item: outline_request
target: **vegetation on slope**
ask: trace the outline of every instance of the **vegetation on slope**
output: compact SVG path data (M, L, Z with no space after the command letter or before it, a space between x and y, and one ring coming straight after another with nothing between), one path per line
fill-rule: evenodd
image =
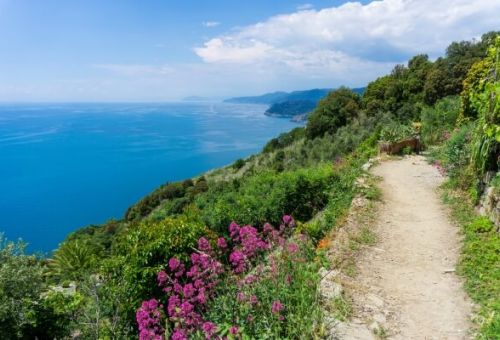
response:
M330 93L312 113L305 128L297 128L270 141L259 154L194 179L164 185L130 208L123 219L85 228L70 235L50 260L25 255L13 242L0 245L0 300L13 302L16 297L25 296L21 303L2 303L0 311L0 333L11 339L38 336L96 338L136 338L139 331L144 339L167 335L177 339L208 336L289 338L321 336L321 314L315 292L319 279L317 272L322 260L314 247L348 207L354 194L354 180L360 173L361 164L376 151L377 141L388 127L408 131L413 121L422 121L422 137L427 145L445 143L436 156L455 183L478 198L477 180L485 171L498 170L498 82L498 62L493 48L487 56L487 46L492 43L494 34L490 32L480 42L461 42L450 45L444 57L432 62L422 55L412 58L407 66L399 65L389 74L370 83L362 96L345 88ZM471 266L463 265L472 296L484 305L486 315L497 315L498 301L489 298L486 288L496 283L496 273L486 275L484 265L474 273ZM479 247L486 243L497 244L490 229L477 238L478 227L469 239ZM260 268L264 274L250 284L241 282ZM498 323L494 316L482 333L494 332ZM495 249L485 245L481 251L495 261ZM469 252L471 264L481 262L478 250ZM232 221L238 222L238 236L228 228ZM178 260L194 272L179 271ZM193 278L210 271L215 277L200 276L198 284ZM277 233L276 241L264 231ZM290 215L294 218L294 227L289 229Z

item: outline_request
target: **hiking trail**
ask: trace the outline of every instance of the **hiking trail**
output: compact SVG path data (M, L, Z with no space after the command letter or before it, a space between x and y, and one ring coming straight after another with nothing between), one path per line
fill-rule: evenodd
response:
M378 207L371 227L377 238L377 243L362 250L357 261L357 274L344 289L352 304L353 311L350 321L337 324L334 339L470 339L472 303L462 288L462 282L454 271L458 260L461 244L461 238L458 227L451 223L446 208L441 201L437 189L443 180L438 171L420 156L409 156L402 159L383 161L372 169L371 173L381 178L378 185L382 193L382 202Z

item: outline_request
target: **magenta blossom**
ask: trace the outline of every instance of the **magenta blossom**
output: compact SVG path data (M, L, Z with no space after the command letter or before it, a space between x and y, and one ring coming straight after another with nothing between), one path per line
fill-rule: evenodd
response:
M178 269L180 265L181 264L179 260L175 258L171 258L169 261L168 266L169 264L169 269L172 271L174 271Z
M288 252L294 254L292 253L297 253L299 250L299 246L295 243L289 243L287 246L287 248Z
M186 340L188 339L184 330L180 329L175 329L172 335L171 339L174 340Z
M284 215L283 218L282 217L284 223L287 224L288 224L293 220L291 216L289 215Z
M222 237L218 238L217 242L217 246L221 249L225 249L227 248L227 244L226 240Z
M250 303L253 305L259 304L258 303L259 301L256 295L251 295L249 299Z
M229 330L229 333L233 335L234 335L238 334L239 330L237 326L231 326Z
M209 321L205 322L204 322L202 326L202 329L207 339L211 339L217 330L216 325L213 323Z
M275 314L280 312L283 308L283 306L279 300L277 300L273 302L272 307L272 313Z
M140 340L163 340L163 335L162 335L164 331L162 327L160 308L162 307L155 298L144 302L143 302L140 308L136 313L136 319L138 324L139 330L139 336Z
M212 248L211 248L210 244L206 238L202 237L198 240L198 247L200 251L208 253L211 252Z

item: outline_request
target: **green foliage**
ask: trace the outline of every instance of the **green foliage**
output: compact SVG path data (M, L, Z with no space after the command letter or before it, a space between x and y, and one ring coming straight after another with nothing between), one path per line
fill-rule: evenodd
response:
M38 326L36 316L40 299L40 295L43 289L43 283L42 268L38 260L33 256L24 255L24 244L5 241L0 235L0 333L9 336L13 339L17 338L21 338L25 335L33 334Z
M59 304L53 304L51 299L43 298L47 287L44 279L42 262L35 256L24 254L25 244L6 241L0 234L0 333L3 339L25 339L63 337L68 335L69 329L67 323L70 315L64 311L58 310Z
M55 252L52 258L48 263L48 274L54 279L78 280L83 278L90 274L98 261L99 257L104 252L98 246L88 241L80 240L76 240L72 241L67 241L61 244L59 248Z
M422 126L421 133L423 141L426 145L432 145L443 142L448 138L450 133L455 127L460 108L460 98L455 96L449 96L451 97L446 97L436 102L435 106L424 107L421 113L421 120Z
M283 251L271 254L268 264L268 268L258 275L259 279L255 283L239 288L238 283L230 280L224 283L222 290L218 292L217 296L210 304L208 318L220 325L226 325L227 330L231 325L237 325L243 339L286 339L313 338L318 337L318 320L322 320L322 313L317 292L317 285L320 279L318 272L320 267L315 258L314 248L307 240L302 240L299 252L292 254ZM272 306L277 300L282 306L282 310L273 313ZM252 305L248 300L253 295L258 296L258 303ZM236 300L237 292L241 293L243 302Z
M471 143L471 134L474 126L469 124L461 127L460 129L453 132L450 137L445 143L442 150L442 157L443 165L446 169L449 176L455 180L465 174L464 171L468 166L470 162L471 148L470 141ZM462 183L467 183L464 181L459 181ZM465 187L469 187L466 184Z
M465 288L469 294L481 307L479 317L475 318L480 328L478 336L479 339L494 339L500 332L500 302L498 298L500 294L500 253L500 238L491 221L483 217L477 216L472 205L462 193L453 191L453 183L449 183L444 196L445 202L451 205L454 219L462 226L465 237L458 272L466 278Z
M306 132L307 137L311 139L323 136L326 132L333 133L340 127L345 125L358 115L361 104L361 99L358 94L345 87L342 87L337 90L331 92L323 99L319 102L316 108L309 117Z
M500 61L500 37L496 37L495 45L489 49L487 60L482 65L486 70L483 75L487 74L476 86L472 86L472 90L468 96L470 101L471 107L478 115L478 120L474 134L472 146L472 154L473 164L480 176L489 170L499 170L500 160Z
M169 258L174 257L184 260L189 260L188 255L196 245L197 240L202 236L207 237L207 230L199 220L183 216L177 217L168 217L161 221L144 221L137 225L131 227L124 232L116 244L115 256L104 264L104 275L110 283L117 294L123 295L127 305L123 305L125 317L131 325L135 324L134 313L140 302L147 297L158 295L155 283L157 274L163 267Z
M261 225L266 222L277 223L277 218L289 213L299 220L307 220L324 207L327 201L326 191L328 186L336 180L336 175L332 173L331 165L325 164L314 168L285 171L278 174L272 171L264 171L255 176L248 177L240 181L213 186L206 194L198 197L196 203L204 220L210 228L220 233L225 233L230 222L236 220L243 224Z
M380 133L380 140L387 142L397 142L401 140L406 139L416 134L414 127L407 125L403 125L396 122L393 122L383 127Z
M490 32L483 35L479 41L468 41L454 42L448 46L445 57L437 59L428 75L425 86L424 95L426 104L432 105L441 98L451 95L457 95L461 93L463 89L463 81L466 77L472 65L486 56L487 48L490 46L498 32Z
M242 168L245 164L246 163L245 160L241 159L239 159L235 161L232 166L235 170L238 170Z
M296 115L300 115L305 114L313 110L316 106L316 102L311 100L289 100L284 102L274 103L266 112L266 114L283 117L292 117Z
M432 66L426 55L417 55L408 62L408 67L399 64L395 67L390 75L379 78L368 85L363 97L363 105L369 115L373 115L382 112L390 112L396 116L399 120L405 122L414 118L418 115L419 109L419 105L423 100L423 91L425 84L425 80Z
M130 221L141 218L146 216L158 206L163 200L172 199L183 197L186 193L192 186L193 182L191 181L186 181L182 182L177 182L163 185L154 191L150 194L141 199L138 203L128 208L125 215L125 220Z
M266 153L272 152L278 149L282 149L297 141L305 136L305 128L299 127L288 132L280 134L277 138L271 139L264 147L262 152Z

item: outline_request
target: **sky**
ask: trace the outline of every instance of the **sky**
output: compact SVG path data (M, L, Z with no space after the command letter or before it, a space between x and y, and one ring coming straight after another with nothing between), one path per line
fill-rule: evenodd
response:
M356 2L323 0L305 2L257 0L247 1L214 0L210 1L132 0L111 1L93 0L0 0L0 102L30 102L109 101L132 102L173 101L188 96L219 98L241 95L252 95L279 90L287 91L314 88L334 88L342 85L360 87L388 72L398 63L405 63L412 55L424 53L434 59L442 54L451 41L479 38L482 33L500 29L500 0L389 0Z

